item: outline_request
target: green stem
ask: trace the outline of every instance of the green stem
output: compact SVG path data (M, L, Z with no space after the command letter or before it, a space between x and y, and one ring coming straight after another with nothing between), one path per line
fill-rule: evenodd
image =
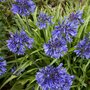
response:
M29 32L31 30L29 24L28 20L28 16L26 16L26 24L28 28Z
M68 68L69 70L71 66L70 61L70 57L68 52L67 56L68 60L67 61Z
M15 53L15 60L17 60L17 55ZM16 61L16 66L18 69L18 63Z

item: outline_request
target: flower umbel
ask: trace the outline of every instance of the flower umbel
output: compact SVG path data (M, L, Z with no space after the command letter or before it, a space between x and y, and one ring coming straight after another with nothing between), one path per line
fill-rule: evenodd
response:
M53 38L54 37L62 35L68 42L72 42L72 37L75 37L77 34L77 30L79 26L80 23L83 23L82 17L82 13L83 12L79 11L78 12L70 14L71 15L67 18L65 18L65 19L61 24L60 22L58 26L55 26L55 29L52 33Z
M67 51L68 49L67 48L67 44L64 38L62 37L58 37L60 38L56 37L54 39L54 37L50 39L48 43L44 44L43 48L44 46L44 50L46 54L46 55L50 56L54 58L59 58L63 56Z
M7 41L7 45L11 52L12 51L14 53L18 54L19 55L23 55L25 53L26 47L30 49L32 48L32 45L34 41L33 38L29 38L25 32L23 31L21 31L20 34L16 33L15 34L11 34L11 38L8 40Z
M31 15L29 14L34 12L36 7L35 3L31 0L15 0L15 4L12 4L12 11L14 14L18 14L17 13L23 16L25 16L29 15Z
M73 75L71 76L67 73L66 69L61 66L64 64L61 63L58 67L48 66L39 70L39 72L37 72L36 77L37 82L39 85L40 87L41 85L42 90L70 90L70 88L73 82L74 76Z
M83 58L89 59L90 57L90 38L88 37L86 37L78 43L75 47L76 47L76 50L74 51L77 55L78 56L82 57ZM90 33L89 34L90 36Z
M7 70L6 67L6 62L1 56L0 58L0 75L3 75L6 71Z
M51 22L52 17L47 15L48 14L46 14L42 12L41 11L38 17L37 27L38 25L40 29L45 29L47 26L47 24L52 24L52 20Z
M3 2L7 0L5 0L0 0L0 2Z
M78 11L75 13L71 13L68 19L70 21L74 23L75 24L79 25L80 23L84 23L84 20L82 18L83 11Z

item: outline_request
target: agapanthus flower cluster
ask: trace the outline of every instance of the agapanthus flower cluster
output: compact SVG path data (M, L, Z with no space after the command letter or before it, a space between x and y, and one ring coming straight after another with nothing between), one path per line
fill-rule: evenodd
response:
M51 21L52 17L47 15L48 14L46 14L42 12L41 11L38 17L37 27L38 25L40 29L45 29L47 26L47 24L52 24L54 22Z
M60 22L58 26L55 26L55 29L52 33L53 38L54 37L58 36L63 35L63 37L67 40L65 41L72 42L72 37L75 37L77 34L77 30L79 26L80 23L83 23L82 16L82 12L81 11L77 11L76 13L69 14L71 15L67 18L65 18L65 21L64 19L62 23L61 24Z
M78 29L78 25L81 23L84 23L84 20L82 18L83 11L78 11L75 13L71 13L68 19L69 21L70 19L70 22L74 23L76 25L77 23L77 27Z
M7 0L0 0L0 2L5 2Z
M0 2L3 2L7 0L5 0L0 0Z
M89 59L90 57L90 38L86 36L83 40L81 40L76 46L75 45L76 49L74 52L77 54L75 55L82 57L80 58L84 58ZM89 34L90 36L90 33Z
M21 14L19 15L25 16L29 15L34 12L36 7L35 3L31 0L15 0L15 4L12 4L12 9L11 9L14 14Z
M49 43L44 44L44 46L43 47L46 54L46 55L50 56L54 58L59 58L63 56L67 51L68 50L67 47L67 43L63 37L62 36L60 37L53 37L47 42Z
M15 53L19 55L23 55L25 53L26 47L30 49L32 48L32 43L33 45L34 39L33 38L29 38L27 34L26 35L25 31L21 31L20 34L16 32L15 34L11 34L11 38L8 40L7 41L7 45L10 51L13 51L11 52Z
M6 71L7 70L6 67L7 63L6 65L6 60L3 59L5 58L0 57L0 75L3 75Z
M41 69L37 72L36 77L37 82L42 89L43 90L70 90L71 86L73 82L74 76L73 75L69 75L64 67L61 66L63 66L62 62L58 67L48 66L45 67Z

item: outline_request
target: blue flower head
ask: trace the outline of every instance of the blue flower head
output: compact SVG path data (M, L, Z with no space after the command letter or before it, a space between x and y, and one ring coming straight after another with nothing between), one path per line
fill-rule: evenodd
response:
M5 0L0 0L0 2L3 2L7 0Z
M41 11L38 17L37 27L38 25L40 29L45 29L47 26L47 24L52 24L52 20L51 22L52 17L47 15L48 14L46 14L42 12Z
M17 13L23 16L31 15L29 14L34 12L36 7L35 3L31 0L15 0L15 4L12 4L12 9L11 9L14 14L18 14Z
M13 51L11 52L15 53L19 55L23 55L25 53L26 47L30 49L32 48L32 45L34 41L33 38L29 38L25 32L23 31L21 31L20 34L16 33L15 34L11 34L11 38L8 40L7 41L7 45L10 51Z
M76 24L84 23L84 20L82 18L83 11L78 11L75 13L71 13L68 19L72 22L74 22Z
M42 89L43 90L70 90L70 88L73 82L74 76L73 75L71 76L67 73L66 69L61 66L64 64L61 63L58 67L48 66L45 67L41 69L37 72L36 77L37 82Z
M90 38L88 37L86 37L82 40L75 46L76 50L74 51L76 54L76 55L81 57L82 58L90 59ZM90 33L89 34L90 36Z
M67 42L72 42L72 37L75 37L77 34L77 30L79 26L79 24L83 22L82 17L82 13L80 12L76 12L76 15L75 13L69 14L71 15L67 18L65 18L65 19L61 24L60 22L58 26L55 26L55 30L52 32L52 36L55 37L62 35L65 39Z
M0 58L0 75L3 75L6 71L7 70L6 67L6 62L1 56Z
M44 44L43 48L44 46L44 50L46 54L47 55L54 58L60 58L61 57L66 53L68 49L67 48L67 44L64 38L62 37L52 37L49 41L48 43Z

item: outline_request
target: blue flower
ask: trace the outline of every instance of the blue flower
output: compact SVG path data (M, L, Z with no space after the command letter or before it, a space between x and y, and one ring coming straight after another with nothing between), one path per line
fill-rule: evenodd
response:
M59 58L63 56L67 51L68 49L67 48L67 44L64 38L62 37L54 37L50 39L48 43L44 44L43 48L44 46L44 50L46 54L47 55L54 58Z
M46 14L42 12L41 11L38 17L37 27L38 25L40 29L45 29L47 26L47 24L52 24L52 20L51 22L52 17L47 15L48 14Z
M43 90L70 90L70 88L73 82L74 76L73 75L71 76L67 73L66 69L61 66L64 64L61 63L58 67L48 66L45 67L39 70L36 74L36 78L37 82L42 89Z
M79 26L80 23L84 23L84 20L82 18L83 11L78 11L75 13L71 13L68 19L75 24L78 24Z
M77 49L73 52L75 52L77 56L79 56L83 58L89 59L90 57L90 38L86 37L82 40L74 47ZM89 33L89 35L90 35L90 34Z
M16 33L15 34L11 34L11 38L8 40L7 41L7 45L10 51L13 51L11 52L15 53L19 55L23 55L25 53L26 47L30 49L32 48L32 45L34 41L33 38L29 38L25 32L23 31L21 31L20 34Z
M12 11L14 14L18 14L17 13L23 16L25 16L29 15L31 15L29 14L34 12L36 7L35 3L31 0L15 0L15 4L12 4Z
M79 26L79 24L83 22L82 17L82 13L80 12L76 12L76 14L73 13L71 14L70 15L67 19L66 17L65 19L61 24L60 22L58 26L55 26L55 29L52 33L53 38L54 37L62 35L62 36L67 40L65 41L72 42L72 37L75 37L77 34L77 30Z
M5 0L0 0L0 2L3 2L7 0Z
M25 32L23 31L21 31L20 34L20 39L21 37L23 44L24 42L24 45L30 49L32 48L32 43L33 45L34 39L33 38L29 38Z
M6 71L7 70L6 67L6 62L1 56L0 58L0 75L3 75Z

